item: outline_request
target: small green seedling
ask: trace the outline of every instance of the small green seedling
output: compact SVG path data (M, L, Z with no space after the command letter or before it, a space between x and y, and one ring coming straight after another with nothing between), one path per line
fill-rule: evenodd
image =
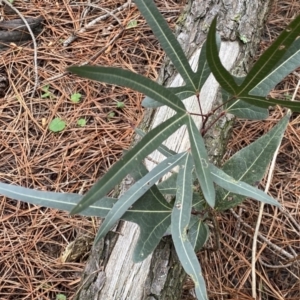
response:
M84 127L85 126L87 122L84 118L80 118L77 122L77 125L81 127Z
M51 85L47 85L43 87L42 86L42 91L44 92L41 96L41 98L50 98L52 94L49 90L50 86Z
M132 20L130 21L129 21L126 27L126 29L129 29L137 27L138 22L136 21L138 20Z
M123 109L125 107L125 103L124 102L120 102L118 101L116 105L118 107L116 108Z
M65 129L66 125L66 122L59 118L54 118L56 119L53 119L49 125L49 130L53 132L59 132Z
M115 117L115 112L109 112L107 116L108 120L109 120Z
M71 101L74 103L79 103L81 99L82 95L79 93L75 93L71 95Z
M67 297L63 294L57 294L56 296L56 300L67 300Z

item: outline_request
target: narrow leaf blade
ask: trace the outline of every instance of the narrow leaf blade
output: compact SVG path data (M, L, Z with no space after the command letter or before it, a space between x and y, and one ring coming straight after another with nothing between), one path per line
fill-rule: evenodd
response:
M207 59L210 69L218 82L224 90L235 96L237 89L238 91L238 86L235 81L232 75L224 68L219 57L219 53L216 41L216 31L217 17L215 17L210 26L207 38L207 48L206 53Z
M153 81L141 75L125 70L117 68L110 67L90 66L74 66L67 68L67 70L82 77L103 82L111 84L115 84L120 86L124 86L140 92L173 109L177 112L185 112L185 108L183 104L178 97L164 87Z
M171 223L172 204L168 203L158 189L156 185L153 185L142 197L138 199L127 212L123 215L122 219L133 222L139 225L140 231L138 240L134 250L133 258L134 262L139 262L145 259L154 250L169 227ZM131 174L135 181L138 181L149 173L144 164L140 163Z
M247 93L253 89L257 84L269 74L277 63L281 59L298 36L300 31L300 16L298 16L288 25L272 45L263 53L249 72L245 79L243 83L239 88L238 93Z
M270 106L280 105L280 106L288 108L295 112L300 112L300 102L292 101L279 100L271 98L266 98L257 96L247 95L242 95L239 99L246 102L256 106L266 108Z
M176 152L170 149L162 144L163 145L160 145L157 149L158 151L166 157L172 156L177 154ZM143 137L147 134L145 132L138 128L135 128L135 132L140 136Z
M267 204L270 204L279 207L280 205L277 201L262 191L244 182L235 180L235 179L213 165L210 165L212 178L213 178L214 182L223 188L229 191L230 192L237 194L257 200Z
M197 70L194 77L195 79L197 91L200 91L207 79L211 73L208 62L206 57L207 45L207 41L205 41L202 46L201 51L199 57L198 65ZM216 35L216 39L218 51L219 53L221 42L221 40L219 35Z
M251 90L249 94L259 96L267 96L272 89L294 70L300 66L300 39L298 38L291 46L287 51L284 56L276 65L271 72L264 78Z
M171 223L171 219L172 205L165 200L163 196L159 191L155 185L150 190L143 195L122 217L122 219L128 221L136 223L140 228L140 235L135 248L134 255L134 261L139 262L145 259L155 248L167 230ZM75 194L61 193L42 191L12 185L0 182L0 194L7 197L32 204L70 212L77 204L82 197L81 195ZM83 216L93 216L105 218L106 216L117 201L115 198L104 197L80 213Z
M167 88L168 90L169 91L176 95L180 100L183 100L187 98L195 95L195 92L192 87L186 86L182 86L180 87L171 87ZM150 98L151 97L146 96L143 100L142 103L143 107L148 108L157 108L163 106L163 104Z
M205 199L210 206L214 208L215 202L215 189L211 177L210 173L208 156L203 139L198 130L192 118L189 117L188 129L190 140L191 146L191 150L193 157L195 165L196 173Z
M139 10L146 20L167 55L171 60L175 67L182 77L187 85L191 85L194 86L193 77L193 72L187 59L179 43L170 29L167 23L160 13L156 6L152 0L136 0L135 2Z
M208 300L205 283L199 262L192 246L188 238L187 230L189 225L192 202L192 168L193 164L191 156L187 155L186 159L182 168L180 168L177 180L177 187L178 187L175 204L172 212L171 223L171 229L172 237L177 254L186 273L191 277L195 284L195 289L198 300L203 299Z

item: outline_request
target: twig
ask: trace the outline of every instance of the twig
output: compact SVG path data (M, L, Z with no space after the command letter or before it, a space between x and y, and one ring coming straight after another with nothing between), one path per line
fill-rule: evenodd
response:
M88 64L95 60L99 55L100 55L110 46L120 37L123 32L123 30L121 30L108 44L103 47L93 55L86 61L80 64L79 65L79 66L83 66ZM50 82L48 81L53 81L61 78L69 73L70 72L66 71L61 73L46 79L46 80L43 81L43 83Z
M260 207L257 221L253 237L252 250L251 268L252 270L252 296L255 300L256 298L256 273L255 266L256 262L257 242L258 235L259 229L261 222L263 213L264 205L263 201L260 205ZM265 193L267 193L270 187L271 182L273 177L273 174L277 157L279 151L280 145L279 143L273 157L269 170L266 187L265 188Z
M259 256L258 260L259 258L259 261L262 265L267 267L268 268L277 269L290 267L292 264L292 262L284 265L271 265L264 262L263 262L261 258Z
M264 205L264 203L261 203L257 222L253 238L252 255L252 296L255 300L256 298L256 275L255 268L256 258L257 242L257 238L260 225L262 217ZM265 190L265 192L268 192L272 178L276 160L279 150L280 146L279 144L274 154L271 165L269 171L268 178ZM298 90L300 85L300 80L298 80L298 83L295 90L292 98L291 101L294 101ZM287 111L287 115L291 116L291 111L289 108Z
M283 249L274 244L269 240L259 233L258 232L258 237L269 246L275 250L273 251L275 251L288 258L289 259L294 259L294 256L289 253ZM252 231L254 231L254 229L242 219L239 215L235 213L233 209L230 209L231 212L235 218L241 222L244 226L248 228ZM251 237L254 236L247 232L246 231L245 233ZM244 232L244 231L242 229L242 232Z
M88 64L95 60L100 55L110 46L119 38L124 31L124 27L121 22L116 16L112 15L117 21L121 27L121 29L119 33L115 35L113 39L107 44L98 51L87 60L79 65L79 66L83 66ZM45 80L44 82L47 82L55 80L60 78L68 74L70 72L65 71L65 72L58 74L52 77ZM108 14L113 14L110 12L108 12ZM106 11L108 10L101 8L102 9Z
M37 54L37 46L35 37L26 19L15 6L14 6L7 0L2 0L3 3L8 6L14 11L15 11L18 16L19 16L26 26L30 35L32 39L34 50L34 68L35 78L34 87L32 92L31 97L33 97L35 93L38 86L38 73Z
M63 46L66 47L70 45L71 43L77 39L77 34L80 34L86 32L89 28L93 26L100 21L104 20L110 16L112 16L115 18L116 18L115 14L116 14L127 8L128 6L135 5L131 3L131 0L130 0L124 4L116 9L110 12L102 8L97 6L93 6L94 7L98 7L96 8L104 10L108 13L95 19L89 23L84 27L80 29L76 34L76 32L70 36L63 42ZM92 6L90 3L89 5Z

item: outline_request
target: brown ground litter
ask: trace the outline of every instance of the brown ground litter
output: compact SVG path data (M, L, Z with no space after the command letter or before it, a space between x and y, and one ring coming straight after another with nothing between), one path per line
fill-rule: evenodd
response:
M133 134L131 124L138 124L144 115L141 106L141 95L128 89L124 89L82 79L65 73L66 66L82 64L88 61L93 64L120 67L134 71L155 80L163 58L163 54L157 41L134 5L125 7L126 1L112 0L101 2L101 8L86 5L87 0L73 1L14 1L14 5L27 17L44 17L44 30L37 36L39 85L34 97L30 97L34 86L34 67L33 60L34 52L31 41L19 47L11 45L9 49L1 53L0 73L8 77L9 85L5 98L0 99L0 151L1 155L0 168L0 181L48 191L83 193L106 171L129 145ZM68 213L34 206L0 197L0 299L55 299L58 293L63 293L69 300L77 289L87 253L75 262L62 263L59 258L67 245L79 236L93 236L97 230L98 220L89 218L70 217ZM156 1L171 26L175 25L181 6L175 1ZM49 123L57 116L66 122L66 129L59 133L51 133L48 128ZM73 93L82 93L81 103L75 104L69 99ZM97 18L106 15L105 19L90 27L87 31L80 30ZM18 18L11 12L4 10L4 19L8 20ZM77 38L66 47L62 44L75 33ZM129 22L135 20L139 23L136 28L125 29ZM83 117L87 122L86 126L79 127L77 121ZM124 109L117 108L117 102L124 102ZM109 12L119 8L120 11L110 16Z
M78 33L80 29L96 18L126 3L119 0L104 1L101 5L106 10L87 7L84 0L74 2L60 1L17 1L13 4L27 17L43 16L45 20L43 32L36 38L38 46L38 71L40 84L34 97L30 97L34 86L34 71L32 42L27 43L20 48L13 46L1 54L0 74L6 74L9 79L9 88L4 99L0 99L0 151L1 155L0 168L1 181L38 189L46 189L51 191L84 193L103 174L129 145L133 134L130 123L137 124L142 119L141 96L132 91L85 80L64 73L67 66L84 63L91 59L91 63L128 68L155 80L163 58L163 54L155 38L134 6L125 8L115 17L109 16L84 32ZM60 257L67 245L79 236L90 236L95 234L99 220L92 218L69 217L68 213L34 206L0 197L0 300L25 299L54 299L60 292L71 299L78 286L87 253L75 262L62 263ZM221 250L213 253L201 253L199 257L207 282L210 299L251 299L251 276L250 272L252 232L245 224L255 227L259 205L252 201L247 201L234 211L244 222L239 221L231 211L218 216L221 232ZM266 207L259 233L276 245L294 255L300 253L299 227L300 221L298 204L300 196L299 163L300 131L298 114L294 114L283 141L278 157L270 193L279 199L287 211L288 216L272 207ZM273 268L268 265L279 266L288 262L286 258L263 242L258 248L259 259L257 264L259 299L280 299L291 300L300 298L300 267L297 261L287 268ZM276 109L264 123L237 121L227 153L227 157L243 147L274 126L284 112ZM267 23L265 35L261 45L263 51L300 10L300 6L296 0L275 1ZM290 76L273 92L278 97L291 97L300 77L295 73ZM171 25L175 24L180 8L176 1L156 1ZM61 117L67 124L66 130L56 134L49 132L48 126L53 117ZM79 104L73 104L69 98L76 92L84 95ZM65 48L63 44L75 31L79 37ZM131 19L138 21L138 28L124 29ZM83 127L76 126L79 118L85 118L88 124ZM192 283L188 280L185 286L185 296L189 293ZM117 100L125 103L125 107L121 110L116 107ZM49 85L50 94L45 98L43 88ZM11 19L16 17L7 13L4 19ZM111 111L116 115L109 119ZM265 180L260 184L263 190Z
M272 183L269 191L271 195L279 200L283 207L284 212L270 206L265 206L262 221L260 226L258 242L256 270L257 278L257 299L292 300L300 299L300 201L300 117L298 113L294 113L291 118L282 142L276 162ZM253 201L246 201L231 212L222 213L218 215L221 237L221 248L218 252L199 253L199 257L206 280L209 294L211 300L218 300L225 299L248 300L253 299L251 295L252 280L251 273L251 259L253 234L258 216L259 204ZM237 120L233 130L233 135L228 147L224 159L228 158L236 152L246 146L271 129L284 114L284 110L278 109L270 112L270 117L264 122ZM265 33L262 40L260 50L264 51L294 17L300 14L300 1L274 1L272 8L265 27ZM272 91L272 96L281 99L287 99L291 100L300 79L299 69L290 75ZM265 189L267 175L258 187ZM295 99L299 101L300 97L300 92L298 89ZM193 284L189 280L186 284L186 290ZM289 261L287 254L297 258ZM185 299L195 299L186 295ZM273 245L278 246L280 249L274 249ZM269 240L270 244L265 239Z

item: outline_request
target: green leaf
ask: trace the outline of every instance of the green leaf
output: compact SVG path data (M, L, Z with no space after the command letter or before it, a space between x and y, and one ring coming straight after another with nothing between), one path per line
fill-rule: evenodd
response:
M116 106L118 107L116 108L123 109L125 107L125 103L124 102L120 102L118 101Z
M298 38L289 48L282 59L278 62L272 71L264 78L251 90L249 94L259 96L267 96L272 89L288 75L294 70L300 66L300 39Z
M160 153L166 157L172 156L178 153L174 152L176 151L171 150L167 147L162 144L156 149L160 152ZM138 128L135 128L135 132L140 136L143 137L147 134L145 132Z
M44 92L41 96L41 98L50 98L52 95L53 94L49 91L50 85L46 85L44 86L40 89Z
M146 258L156 247L167 230L171 223L172 204L168 203L155 185L154 185L136 202L133 205L125 214L121 219L137 223L140 227L140 235L134 250L133 259L135 262L139 262ZM142 163L135 168L131 174L136 181L148 174L148 171Z
M196 83L197 91L200 91L207 79L211 73L208 62L206 56L207 46L207 42L203 42L205 43L202 45L201 51L199 57L198 65L197 70L195 74L195 78L194 80ZM218 54L219 53L221 42L220 36L217 33L216 37L216 41L218 50Z
M109 120L115 117L115 112L109 112L107 115L108 120Z
M257 96L247 95L243 95L239 97L239 99L248 103L261 107L266 108L270 106L280 105L284 107L288 108L295 112L300 112L300 102L291 101L272 99L274 98L266 98Z
M130 21L129 21L126 27L126 29L129 29L137 27L138 22L136 21L138 20L132 20Z
M267 133L248 146L244 148L235 154L226 162L222 168L224 172L235 179L252 185L258 182L262 179L275 151L280 143L289 120L289 116L285 116L279 123ZM231 193L219 187L215 190L217 191L216 204L216 210L222 211L238 205L245 199L245 197Z
M195 284L195 289L198 300L204 299L207 300L207 295L205 283L199 262L195 253L193 247L188 238L188 234L187 230L189 226L192 203L192 174L193 162L191 156L187 154L183 167L180 168L177 180L177 186L178 188L174 207L172 212L171 221L171 227L172 237L177 254L182 265L187 274L191 277Z
M140 228L140 235L134 253L134 261L138 262L146 258L155 248L171 223L171 219L172 205L167 202L155 186L150 189L123 215L122 219L128 221L136 223ZM36 205L62 210L67 211L71 211L79 202L82 196L77 194L60 193L41 191L3 183L0 182L0 194L10 198ZM85 216L94 216L104 218L108 213L117 201L117 199L105 197L95 203L79 214Z
M161 193L167 195L176 195L177 189L176 183L177 181L177 173L173 173L173 174L163 181L157 184L157 186Z
M193 80L193 76L194 74L186 57L179 43L173 34L164 18L163 17L152 0L136 0L135 3L142 15L143 15L154 34L160 43L166 54L171 60L175 67L182 77L187 85L190 85L194 87L194 92L196 89ZM158 100L153 97L153 99Z
M167 88L168 90L174 94L181 100L183 100L187 98L195 95L195 92L192 87L188 86L183 86L179 87L171 87ZM163 104L159 103L161 102L156 101L149 97L145 97L142 102L142 105L147 108L157 108L162 106Z
M80 118L77 122L77 125L81 127L84 127L85 126L87 122L84 118Z
M69 211L74 207L74 203L78 203L82 196L77 194L61 193L49 192L36 190L22 187L4 183L0 182L0 194L1 194L7 197L21 201L27 202L35 205L46 206L52 208Z
M191 150L195 164L196 173L198 178L201 189L205 199L210 206L214 208L215 202L215 189L210 174L208 155L205 146L203 139L198 130L192 118L189 117L188 129L191 146Z
M60 119L60 118L56 118L52 120L49 125L49 130L53 132L59 132L65 129L66 125L66 122Z
M260 107L253 105L250 104L240 100L238 100L232 105L230 105L226 111L229 113L234 115L239 118L242 118L250 120L262 120L266 119L269 115L268 109Z
M56 296L56 300L67 300L67 297L63 294L57 294Z
M167 230L171 223L171 217L172 207L164 198L157 188L154 186L135 203L131 209L126 212L122 219L133 222L139 225L140 229L140 235L134 250L133 259L134 262L140 262L146 258L149 254L153 252Z
M200 219L196 216L191 215L191 218L189 226L188 237L191 244L195 252L197 252L204 246L207 241L209 237L209 229L207 225Z
M99 181L93 185L93 186L83 198L79 204L72 210L71 214L76 214L83 210L103 197L123 179L138 163L151 153L166 139L185 123L187 116L185 115L179 115L177 114L156 127L146 134L144 138L133 148L128 151L119 161L115 163Z
M264 203L269 204L276 206L280 206L278 202L274 199L262 191L244 182L235 180L235 179L213 165L211 164L210 166L212 178L213 178L214 182L223 188L233 193L251 198L260 201Z
M239 99L234 101L234 102L230 101L230 103L226 103L226 101L232 98L232 95L231 95L224 90L222 88L222 99L225 104L225 108L227 112L232 114L240 118L242 118L254 120L261 120L265 119L269 116L269 112L268 109L255 106L240 100ZM235 79L241 79L236 77L235 77Z
M299 35L300 29L300 16L298 16L288 25L272 45L261 55L247 75L244 81L238 90L238 94L247 94L260 83L263 79L267 77L279 60L284 56L288 49Z
M193 206L192 204L193 210L194 210L198 212L204 211L207 207L207 205L203 196L200 192L194 192L193 195Z
M140 92L168 106L176 111L181 113L185 112L185 108L179 98L169 91L164 87L153 81L145 77L130 71L124 70L117 68L110 67L90 66L73 66L66 69L69 71L83 77L111 84L115 84L120 86L124 86Z
M146 175L132 186L129 189L115 204L106 217L99 230L95 239L96 244L101 238L105 236L114 224L121 218L131 205L135 202L148 190L164 175L178 165L183 158L188 155L185 153L180 153L166 159L154 168Z
M209 66L214 76L223 89L230 93L230 94L235 95L237 90L238 90L238 86L235 81L232 75L223 66L219 57L219 53L216 40L216 31L217 17L215 17L210 26L207 38L206 55Z
M82 95L79 93L75 93L71 95L71 101L74 103L79 103L81 99Z

